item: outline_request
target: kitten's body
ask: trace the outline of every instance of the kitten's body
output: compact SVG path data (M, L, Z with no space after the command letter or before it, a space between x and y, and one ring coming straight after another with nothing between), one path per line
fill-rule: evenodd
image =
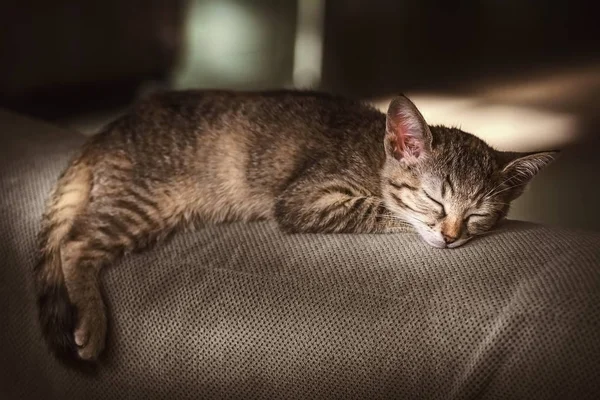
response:
M406 98L397 98L386 115L362 103L320 93L302 92L237 93L212 91L165 92L142 102L89 141L58 182L45 215L40 236L42 259L36 271L41 323L48 342L58 354L94 360L103 348L107 320L98 283L98 272L124 252L142 248L171 232L185 222L213 223L236 220L274 219L287 232L360 232L381 233L402 230L411 222L429 243L442 247L459 245L481 231L485 231L504 216L518 186L515 176L507 176L503 157L474 136L445 127L427 127L415 107ZM485 221L468 220L475 210L486 215ZM442 190L436 201L429 196L434 187ZM498 189L506 189L503 196L489 197Z
M318 93L281 92L261 93L201 92L167 92L140 103L128 114L115 122L89 144L82 157L93 165L95 181L116 174L121 187L116 189L118 196L133 188L143 196L148 196L160 203L160 220L178 215L210 222L273 218L276 211L276 199L298 179L311 178L315 190L339 186L363 195L381 197L380 171L385 161L383 138L385 131L385 115L358 102ZM91 189L91 198L114 195L107 186L100 184ZM294 224L289 230L300 230ZM331 230L343 230L341 225ZM137 204L140 200L132 194Z

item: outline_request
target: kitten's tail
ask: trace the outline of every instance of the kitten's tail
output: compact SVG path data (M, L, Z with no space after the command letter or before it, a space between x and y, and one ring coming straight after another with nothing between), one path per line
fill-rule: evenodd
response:
M43 335L51 350L60 358L71 359L76 358L77 350L73 335L77 319L76 309L69 298L61 263L61 245L70 232L74 220L85 208L88 202L92 181L92 175L89 167L82 163L75 161L61 176L50 198L42 220L42 228L38 237L41 258L35 268L35 285L40 322Z

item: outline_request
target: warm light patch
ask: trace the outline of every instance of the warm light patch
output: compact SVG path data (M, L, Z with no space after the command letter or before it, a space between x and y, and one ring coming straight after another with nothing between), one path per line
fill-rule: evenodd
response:
M576 118L567 113L545 111L531 107L509 105L488 102L480 98L452 97L445 95L438 96L430 94L408 93L408 97L413 100L429 124L433 125L440 124L459 127L465 131L474 134L499 150L530 151L553 149L559 149L576 140ZM374 101L375 105L385 113L389 99Z
M465 131L475 134L500 150L529 151L560 149L579 140L579 130L577 115L581 115L582 109L597 102L590 100L600 88L600 66L592 65L581 68L540 73L515 80L493 83L486 81L472 83L469 87L465 87L463 93L473 93L453 96L447 93L406 93L421 111L429 124L440 124L459 127ZM373 103L382 111L386 111L391 97L375 99Z

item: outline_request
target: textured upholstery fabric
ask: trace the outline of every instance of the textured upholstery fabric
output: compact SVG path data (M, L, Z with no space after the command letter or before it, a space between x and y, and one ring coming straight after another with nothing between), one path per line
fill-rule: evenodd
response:
M31 271L34 260L34 239L46 195L73 150L83 141L82 137L0 111L0 309L2 313L0 332L0 398L108 399L113 398L408 398L431 399L472 398L501 399L600 398L600 235L549 228L521 222L508 222L496 232L455 250L438 250L425 245L415 234L381 235L283 235L270 223L222 225L179 234L170 242L153 250L128 256L104 274L103 281L110 311L109 347L95 375L89 375L65 368L47 353L36 323Z

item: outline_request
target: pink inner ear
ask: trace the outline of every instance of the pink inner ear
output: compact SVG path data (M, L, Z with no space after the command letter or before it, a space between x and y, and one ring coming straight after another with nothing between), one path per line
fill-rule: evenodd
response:
M410 126L410 123L404 115L399 115L400 122L396 125L396 146L395 150L403 157L412 157L417 158L421 155L423 148L423 142L419 138L415 136L415 127Z

